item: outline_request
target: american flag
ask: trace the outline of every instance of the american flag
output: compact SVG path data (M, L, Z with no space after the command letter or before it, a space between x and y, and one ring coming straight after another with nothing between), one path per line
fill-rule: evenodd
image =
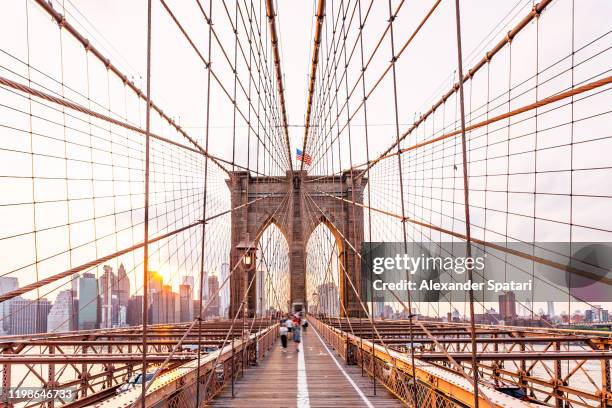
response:
M312 162L312 159L310 155L306 153L303 153L302 150L298 149L296 149L296 155L297 161L303 161L304 163L305 164L310 166Z

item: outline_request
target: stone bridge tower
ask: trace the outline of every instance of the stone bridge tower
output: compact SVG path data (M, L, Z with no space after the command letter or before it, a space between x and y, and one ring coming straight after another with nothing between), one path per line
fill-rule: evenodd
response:
M257 248L257 239L272 222L280 229L288 243L290 268L290 294L289 309L294 310L307 307L307 294L316 288L306 288L306 247L311 233L321 223L325 223L334 235L338 248L340 268L339 289L340 298L351 316L364 315L359 302L342 269L346 270L358 291L361 287L360 260L351 247L360 252L363 239L363 207L351 205L352 200L362 204L366 179L362 177L352 177L348 172L338 176L309 176L304 172L287 172L286 177L251 177L247 171L231 172L227 185L231 192L231 207L236 208L231 215L231 238L230 269L237 268L230 279L230 316L235 316L248 284L255 273L255 258L248 267L242 261L245 251ZM256 308L256 282L251 286L247 299L247 316L254 315Z

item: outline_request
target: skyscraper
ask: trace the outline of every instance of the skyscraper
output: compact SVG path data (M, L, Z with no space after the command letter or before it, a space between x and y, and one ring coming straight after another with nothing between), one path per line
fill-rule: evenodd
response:
M152 324L163 323L165 315L163 309L162 297L163 277L159 272L153 271L149 271L149 284L148 290L149 294L148 299L148 321Z
M10 333L10 306L11 300L9 300L4 302L0 303L0 335L4 335ZM4 294L14 290L18 288L18 279L15 277L0 277L0 294Z
M513 319L517 317L516 308L516 301L514 292L509 291L499 296L499 313L502 320Z
M162 319L161 323L174 323L175 311L174 298L171 285L163 285L162 290Z
M229 317L229 306L230 290L230 286L229 281L227 282L229 276L230 268L228 263L222 263L220 270L220 285L223 285L219 294L219 311L220 317L227 318Z
M127 314L127 325L132 326L141 325L143 322L142 308L143 308L143 295L135 295L128 301Z
M180 321L185 322L193 320L194 316L193 300L194 296L194 276L182 276L182 283L179 287L179 299Z
M257 308L256 306L257 315L262 316L266 313L266 303L267 302L266 295L266 270L258 270L256 278L256 296Z
M193 310L193 302L192 289L190 285L186 284L179 285L180 322L188 322L192 321L194 317Z
M97 280L94 274L90 273L83 273L79 280L79 301L78 326L79 330L86 330L98 328L99 305L98 286Z
M47 331L47 317L51 308L51 303L46 299L32 300L16 297L11 300L10 305L11 322L10 327L10 334L15 335L26 334L43 333Z
M555 316L554 302L552 301L548 301L547 304L547 313L550 319L551 318Z
M213 275L208 277L208 307L206 311L206 316L219 316L219 298L215 295L219 289L219 281L217 275Z
M184 285L189 285L193 290L194 286L194 277L190 275L185 275L187 276L183 276L182 279L181 284Z
M117 275L117 293L119 308L123 307L127 310L130 294L130 281L125 269L125 268L122 262L118 268Z
M50 310L47 320L47 332L66 332L74 330L73 321L74 323L73 314L73 301L72 290L68 289L60 292Z
M112 267L108 265L103 266L104 273L98 278L98 286L100 294L100 301L101 315L100 328L111 328L118 323L118 306L119 306L117 293L117 278L113 271Z

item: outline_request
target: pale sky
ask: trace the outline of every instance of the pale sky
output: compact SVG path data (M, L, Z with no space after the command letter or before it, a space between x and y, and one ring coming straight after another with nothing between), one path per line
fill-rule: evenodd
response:
M3 196L0 235L0 270L17 272L22 285L63 270L142 240L141 218L142 169L140 136L125 136L136 152L133 158L114 153L91 156L89 139L80 148L41 140L31 143L4 126L0 167ZM606 92L574 107L577 117L599 116L574 126L575 138L604 140L575 146L571 154L563 146L538 152L536 172L562 168L563 172L534 177L533 156L516 157L511 163L492 160L487 170L474 165L474 172L528 173L528 177L488 177L488 189L558 192L562 195L542 195L490 193L485 200L487 208L500 208L498 214L473 209L474 232L494 241L505 234L526 240L559 241L569 240L611 241L610 169L584 173L574 179L572 210L569 201L569 160L572 168L612 167L607 151L612 147L608 135L610 92ZM87 61L82 47L68 34L60 35L56 24L32 0L12 0L3 5L4 23L0 28L1 75L23 82L28 77L61 94L62 87L35 69L100 103L96 110L112 110L144 128L144 106L132 96L126 97L120 82L108 75L103 65L91 58ZM203 146L206 102L206 69L158 2L153 0L152 99ZM451 87L457 65L454 1L443 1L397 63L398 103L401 133ZM55 9L66 8L68 19L144 91L146 60L146 0L53 0ZM534 74L537 48L540 70L571 53L571 0L558 0L546 9L537 28L533 22L513 41L511 70L507 48L495 57L490 67L490 94L497 96ZM277 0L277 12L289 124L304 125L313 35L315 1ZM197 205L202 194L203 164L196 155L175 155L160 145L155 155L158 173L152 235L187 225L200 217ZM532 0L486 1L461 1L464 66L465 72L532 8ZM612 64L610 26L612 3L600 0L575 1L575 49L598 40L575 56L586 60L575 72L575 81L585 81L593 75L604 75ZM463 228L434 211L461 213L460 184L427 203L423 201L427 186L417 184L433 154L427 149L413 155L414 161L405 164L411 190L406 192L410 215L447 228ZM392 86L389 74L368 101L370 157L375 157L395 140ZM28 120L4 105L80 126L77 121L43 107L28 107L28 100L2 89L1 96L3 125L47 132L59 139L80 140L78 132L66 135L60 127ZM200 228L182 234L160 247L155 264L169 275L194 273L200 269L197 257L184 249L199 250ZM229 161L232 157L233 108L216 83L211 89L210 152ZM371 206L398 211L399 190L391 185L397 176L396 159L373 168ZM170 0L166 1L202 53L207 56L208 28L194 1ZM210 224L206 269L216 274L227 253L229 215ZM397 48L403 44L432 5L433 1L406 2L394 25ZM363 43L367 55L372 50L389 19L387 2L374 2ZM210 169L209 216L230 209L223 172ZM236 132L236 163L256 169L254 154L247 164L247 144L256 149L256 140L239 117ZM233 58L233 37L222 1L214 1L212 18L227 53ZM456 105L451 101L443 119L427 124L401 145L406 147L441 130L455 120ZM538 99L564 90L571 80L563 71L569 65L561 64L541 76L541 80L557 73L560 78L539 86ZM352 159L354 164L366 161L362 112L352 121ZM401 240L401 224L380 218L372 228L373 240ZM391 54L387 37L366 74L367 89L390 62ZM466 110L486 102L485 84L481 73L472 86L466 83ZM212 67L222 83L231 90L234 81L217 45L213 45ZM542 132L537 147L555 146L568 137L567 127ZM40 156L35 166L11 149L71 157L70 164ZM436 159L447 172L450 163L443 158L457 157L454 142L439 149ZM567 110L542 116L537 129L566 121ZM290 127L291 153L302 144L303 127ZM553 219L536 225L530 220L514 216L507 228L505 212ZM176 140L185 141L153 117L153 130ZM126 163L127 170L90 166L89 160ZM76 181L78 173L97 179L129 178L126 183ZM108 213L110 218L93 223L74 223L71 228L53 228L78 219L85 220ZM339 139L344 168L348 167L348 144L346 130ZM141 270L138 251L122 260L130 270ZM513 109L536 100L533 91L511 102ZM37 181L33 200L31 180L14 176L56 177L56 181ZM511 127L513 136L535 129L532 122ZM165 182L178 187L183 198L170 197ZM75 202L32 206L32 201L61 201L68 197ZM561 225L571 219L584 227L571 232ZM81 241L85 246L66 256L52 256L77 245ZM124 198L87 200L94 190L97 197L125 194ZM244 84L248 82L245 68L239 57L238 72ZM353 64L348 77L349 87L357 80L358 71ZM351 44L358 32L354 21L346 36ZM485 197L474 192L472 205L484 206ZM501 149L530 149L531 140ZM162 179L166 166L175 166L177 174ZM64 89L65 94L86 105L88 100ZM269 162L282 160L279 154L266 155ZM112 149L117 140L108 144L100 142L101 149ZM413 240L423 231L410 226ZM46 229L37 235L36 252L32 230ZM272 173L279 176L283 168L274 164ZM500 106L497 113L491 106L491 114L503 113L508 106ZM350 103L353 107L361 97L358 91ZM230 16L234 17L234 5L227 1ZM31 70L14 59L31 62ZM246 100L239 95L239 106L246 107ZM476 177L472 188L483 188ZM138 278L131 274L134 286L139 287ZM462 181L453 173L447 180ZM310 152L317 163L319 151ZM86 157L85 163L78 164L78 157ZM68 188L62 178L71 178ZM324 167L314 165L315 174ZM479 151L469 153L477 160ZM38 269L30 264L39 259ZM85 245L95 237L95 245ZM172 199L175 207L165 205Z

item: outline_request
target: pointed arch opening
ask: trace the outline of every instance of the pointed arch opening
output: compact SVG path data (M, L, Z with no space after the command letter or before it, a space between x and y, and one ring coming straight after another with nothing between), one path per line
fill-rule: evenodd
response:
M317 226L313 229L309 236L306 247L306 284L309 309L309 313L322 314L329 316L339 316L343 314L342 310L345 303L341 301L345 298L346 287L344 269L344 248L343 241L340 235L330 222L322 218Z
M288 312L290 297L290 266L289 245L284 231L274 218L270 218L261 225L262 234L256 234L259 238L256 243L256 268L255 287L251 289L254 300L256 315L260 317L268 316L277 312Z

